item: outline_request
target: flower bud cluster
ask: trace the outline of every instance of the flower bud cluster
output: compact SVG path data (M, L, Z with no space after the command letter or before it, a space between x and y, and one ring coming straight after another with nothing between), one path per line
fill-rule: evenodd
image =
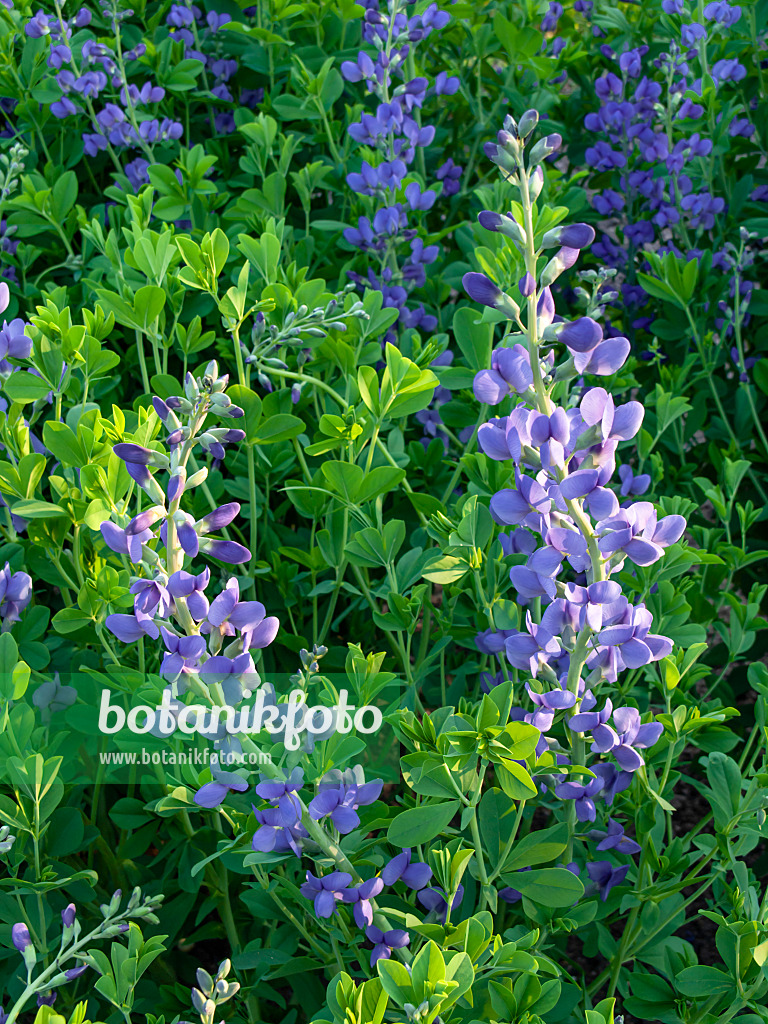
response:
M202 968L197 968L196 977L199 988L191 988L191 1003L194 1010L200 1016L201 1024L215 1024L215 1015L218 1007L236 995L240 988L240 984L235 981L227 982L226 979L231 969L231 960L225 960L220 965L215 978Z
M269 370L287 370L289 366L277 355L283 346L300 346L305 338L323 339L327 337L330 331L346 332L348 326L347 321L354 319L364 321L370 319L362 301L357 300L344 307L343 298L356 288L355 284L349 284L325 305L311 309L303 303L298 309L287 314L281 326L269 323L262 311L256 313L251 334L252 348L241 342L245 363L255 367L259 383L270 393L274 388ZM301 383L295 383L292 396L293 401L297 402L301 392ZM299 352L299 364L303 363L303 353Z
M24 161L30 151L20 143L14 143L7 152L0 154L0 199L4 200L8 199L18 185L19 177L24 172L25 166Z

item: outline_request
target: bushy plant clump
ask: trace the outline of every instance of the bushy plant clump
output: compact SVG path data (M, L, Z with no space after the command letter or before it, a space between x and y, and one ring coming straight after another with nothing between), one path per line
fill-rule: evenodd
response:
M206 0L151 4L0 1L0 1024L221 1024L715 1024L768 1022L766 559L768 354L765 242L768 232L768 3L691 0L453 3L400 0Z

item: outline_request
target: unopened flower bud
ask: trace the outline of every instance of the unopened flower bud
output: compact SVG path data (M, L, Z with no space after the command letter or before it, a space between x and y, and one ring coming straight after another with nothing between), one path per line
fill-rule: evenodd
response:
M519 246L524 246L526 242L526 234L524 230L515 220L511 214L499 214L492 211L482 211L478 216L479 223L488 230L500 233L511 239Z
M214 982L210 975L202 968L198 968L196 972L196 978L202 994L206 996L212 995L214 990Z
M529 172L529 194L532 201L536 201L542 191L544 183L544 174L542 166L538 164L533 170Z
M529 109L521 116L517 129L519 137L524 141L535 128L539 120L539 113L534 109Z
M558 150L562 143L562 138L559 134L554 133L538 141L533 147L530 152L529 159L529 165L532 166L539 163Z

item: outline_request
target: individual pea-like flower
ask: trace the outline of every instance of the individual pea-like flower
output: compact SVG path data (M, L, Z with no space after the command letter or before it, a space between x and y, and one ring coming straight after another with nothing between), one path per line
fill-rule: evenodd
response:
M385 885L390 886L401 880L407 887L418 891L426 887L432 876L432 870L430 866L422 862L412 862L412 853L411 848L405 848L385 864L381 872L381 879Z
M180 569L169 577L167 585L168 592L175 601L183 600L191 616L197 623L207 618L210 606L204 592L210 580L210 569L206 568L199 574L195 575Z
M66 709L74 704L77 698L77 691L75 687L61 684L58 671L52 680L42 683L35 691L32 698L34 705L41 710L44 723L50 721L51 715L55 713Z
M657 742L663 731L663 724L655 722L641 724L640 715L637 709L629 707L612 709L611 701L607 700L604 709L600 712L579 712L570 719L568 724L573 731L592 733L592 751L598 753L612 753L623 770L631 773L644 765L645 761L636 748L650 748ZM611 715L613 711L613 727L608 724Z
M559 783L555 788L555 795L562 800L574 800L577 820L584 822L595 822L596 816L595 797L602 791L604 784L604 780L598 777L590 780L583 784L572 782Z
M245 649L259 649L267 647L275 639L279 626L279 620L273 616L266 616L266 610L263 604L257 601L240 601L239 582L235 577L231 577L223 591L213 600L207 613L207 622L202 631L217 630L222 637L236 635L236 631L242 636Z
M647 491L651 483L651 478L649 474L635 474L632 469L628 464L622 464L618 469L619 477L621 481L620 493L624 497L641 495Z
M379 798L383 785L382 779L367 783L355 776L349 781L345 781L343 777L339 780L337 771L333 770L320 781L318 793L309 804L309 814L316 821L329 816L335 828L342 834L346 834L356 829L361 822L356 808L371 804Z
M485 274L474 272L469 272L463 276L463 286L468 295L475 301L503 313L511 319L515 319L519 312L519 308L512 298L508 295Z
M641 403L632 401L616 407L612 397L604 388L591 388L580 402L579 410L586 426L593 427L598 437L603 441L614 440L628 440L635 436L640 428L645 411Z
M9 562L6 562L0 574L0 617L3 621L2 631L7 631L14 622L20 621L20 613L29 605L32 595L32 580L29 574L23 571L15 572L11 571Z
M515 631L505 642L506 657L513 666L521 670L528 670L535 679L544 661L559 654L562 648L558 636L557 621L561 610L552 604L547 607L539 624L533 621L530 612L526 613L526 622L527 632Z
M167 589L167 579L164 574L159 573L153 578L140 578L131 585L130 592L135 595L134 600L134 614L140 625L146 622L153 622L155 615L165 620L170 612L172 601L171 596Z
M355 889L348 890L343 901L353 904L353 917L358 927L365 928L373 922L374 907L371 901L383 891L384 883L380 877L375 876L363 882Z
M132 563L140 563L143 557L143 546L155 537L154 532L148 527L139 531L133 530L130 533L128 527L122 529L107 519L100 526L100 531L104 540L110 549L119 554L126 554Z
M445 923L448 910L448 894L438 888L424 888L417 892L417 898L428 911L428 918L432 918L440 923ZM464 895L464 887L460 883L451 904L452 913L461 905Z
M547 490L533 478L516 473L516 489L506 488L496 492L490 503L490 511L496 522L505 525L526 526L535 530L539 525L542 517L550 511L552 500ZM492 435L488 432L481 434L482 428L477 434L483 449L488 455L490 446L489 441Z
M672 641L665 637L649 633L653 617L643 605L632 606L627 603L625 612L617 617L598 632L597 639L600 644L609 648L617 648L624 665L629 668L639 668L669 655L672 649Z
M617 515L600 523L598 527L600 552L605 556L625 555L636 564L644 566L652 564L663 556L664 549L679 540L685 530L686 522L681 515L670 515L658 520L658 513L651 502L637 502L620 510Z
M139 620L135 614L112 613L106 617L105 625L118 639L125 643L132 643L141 639L145 636L149 636L153 639L158 639L160 633L159 628L152 619L146 618Z
M260 810L253 807L253 813L259 825L252 839L252 847L254 851L259 852L294 853L297 857L301 857L301 842L309 836L306 830L298 821L286 826L277 806Z
M629 870L629 865L624 865L615 869L609 861L597 861L586 865L587 872L604 902L608 899L611 889L615 886L623 883Z
M184 636L177 636L161 625L160 630L166 648L160 668L160 675L167 679L176 680L181 676L190 675L198 671L206 652L206 643L204 638L198 635Z
M598 840L596 849L601 851L613 849L620 853L631 855L640 852L641 846L636 842L625 835L624 827L613 818L608 818L607 831L593 830L588 833L589 839Z
M208 809L214 809L222 804L230 792L245 792L249 788L247 780L237 773L221 770L217 759L211 766L212 781L203 785L194 795L194 801L198 806Z
M337 911L337 902L343 901L349 890L352 877L348 872L335 871L328 875L318 878L307 870L306 881L300 888L300 892L304 897L313 901L315 913L318 918L331 918Z
M473 382L473 389L476 399L490 405L497 405L511 393L521 394L528 390L534 381L528 352L521 344L516 344L511 348L499 348L493 351L490 369L478 371Z
M276 780L263 778L256 787L257 795L268 801L277 808L283 824L289 827L300 821L302 813L301 800L295 794L302 789L304 782L304 776L303 769L296 767L285 780Z
M23 923L17 923L12 926L11 935L13 944L18 951L23 953L28 948L33 945L27 925Z
M68 930L73 928L76 917L76 907L74 903L70 903L65 909L61 911L62 923L63 929Z
M552 547L543 546L531 554L524 566L513 566L509 572L510 579L517 593L526 600L530 600L540 597L548 597L551 601L555 599L557 591L556 578L562 569L563 555Z
M508 637L516 634L517 630L496 630L488 629L475 636L474 641L478 651L484 654L499 654L504 650L506 641Z
M385 932L373 925L369 925L366 929L366 938L375 944L371 954L370 963L373 968L379 959L390 959L393 950L404 948L410 944L410 936L406 931L398 929L391 929Z
M252 656L245 651L232 658L225 655L214 655L202 663L199 669L199 677L207 686L219 686L227 704L234 707L242 701L245 689L249 689L253 679L258 678Z

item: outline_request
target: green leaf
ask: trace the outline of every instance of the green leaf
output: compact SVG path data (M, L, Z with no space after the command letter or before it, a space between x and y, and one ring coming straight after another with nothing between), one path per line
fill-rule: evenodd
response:
M647 293L655 298L670 302L681 308L685 308L684 303L680 299L677 294L667 283L642 272L638 272L637 276L639 282Z
M165 306L166 295L163 289L155 285L146 285L136 292L134 298L134 308L137 320L143 329L147 330L157 319Z
M760 358L753 368L753 378L757 386L764 394L768 395L768 358Z
M12 508L13 513L27 519L70 518L69 512L57 505L47 502L39 500L23 500L14 504Z
M490 365L493 336L493 326L479 321L479 314L476 309L469 307L462 307L455 312L453 319L453 327L455 338L468 365L474 371L485 369ZM472 380L467 383L460 386L471 386ZM497 14L493 21L499 20Z
M514 800L527 800L539 794L537 787L527 770L514 761L505 760L503 765L496 764L496 777L504 793Z
M72 607L63 609L55 614L52 620L52 624L56 631L62 634L66 634L71 633L88 626L91 626L93 621L90 616L76 608Z
M244 411L244 415L239 422L239 426L246 431L246 443L254 443L258 432L258 428L262 415L262 402L260 397L250 389L242 385L236 384L228 388L227 393L234 405L241 407Z
M387 995L398 1005L402 1006L408 1001L412 994L411 977L405 965L396 960L378 959L376 966L382 986Z
M0 634L0 693L6 701L12 699L15 688L14 671L18 662L18 648L16 642L9 632Z
M56 459L70 466L81 468L88 463L88 459L78 438L74 431L64 423L49 420L45 422L43 429L43 442Z
M64 221L77 200L78 188L77 178L75 172L70 170L59 175L51 191L51 211L55 220L60 223Z
M505 868L509 871L548 862L559 856L567 847L569 832L567 824L563 822L545 830L532 832L514 844L509 858L506 863Z
M520 871L513 874L506 873L503 877L505 882L523 894L523 896L542 906L553 908L568 907L577 901L584 893L584 887L579 878L563 867L536 869L529 871Z
M358 489L356 499L358 504L363 504L374 499L380 495L393 491L406 478L406 470L388 466L382 466L374 469L366 475L361 485Z
M735 996L735 981L727 974L713 967L707 966L688 967L680 972L675 979L676 986L682 994L693 998L702 999L733 992Z
M331 490L345 499L350 505L356 502L358 493L362 486L364 475L362 468L354 464L335 461L326 461L321 467L323 475L326 479Z
M255 443L261 445L272 444L290 439L298 436L305 431L305 423L297 417L290 414L275 414L264 419L259 423L254 439Z
M443 833L459 809L458 800L444 803L434 804L417 807L401 812L390 824L387 833L387 839L393 845L401 848L412 847L428 842Z
M12 373L3 385L3 389L11 400L20 404L27 404L44 398L51 392L52 387L46 380L26 370L17 370Z

